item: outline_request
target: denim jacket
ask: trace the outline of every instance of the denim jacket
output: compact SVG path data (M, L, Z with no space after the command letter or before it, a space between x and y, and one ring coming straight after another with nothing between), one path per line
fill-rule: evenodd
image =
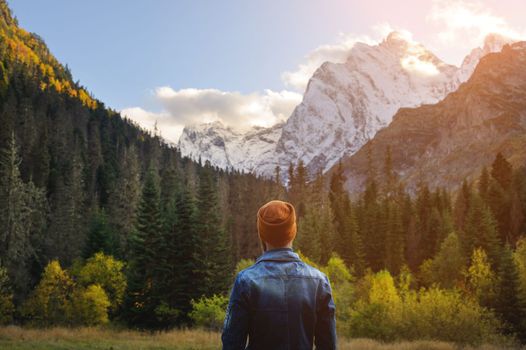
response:
M336 349L335 309L329 280L323 273L301 261L298 255L288 248L281 248L268 251L258 258L254 265L242 271L237 275L232 291L222 334L223 350L259 349L268 350L294 350L313 349L313 342L319 350Z

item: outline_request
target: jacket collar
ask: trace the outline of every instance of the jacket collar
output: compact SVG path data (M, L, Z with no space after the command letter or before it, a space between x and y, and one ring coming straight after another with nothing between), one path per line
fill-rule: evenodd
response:
M291 248L279 248L270 250L263 253L256 261L257 264L261 261L301 261L298 254L294 253Z

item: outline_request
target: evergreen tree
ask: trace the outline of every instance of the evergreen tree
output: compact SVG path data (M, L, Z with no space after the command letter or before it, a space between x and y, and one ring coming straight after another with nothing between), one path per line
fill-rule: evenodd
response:
M487 203L488 201L488 193L490 184L490 180L489 173L486 167L483 167L481 174L479 178L478 190L479 194L483 200Z
M351 202L347 193L343 187L346 179L343 170L343 164L340 162L337 169L332 175L330 183L329 201L333 214L333 220L335 232L333 246L335 251L348 265L352 265L357 273L363 272L365 266L364 255L364 246L358 231L356 216L355 216L351 207Z
M405 231L404 231L401 211L398 205L391 201L388 205L388 210L386 224L387 222L386 241L385 266L393 275L397 275L402 267L405 263L404 250L405 252Z
M200 290L194 286L199 277L199 270L201 267L200 254L201 238L197 229L197 212L195 200L188 188L184 188L177 197L175 210L176 216L174 223L169 232L168 245L170 252L168 263L173 270L167 282L168 290L168 303L171 308L178 310L177 319L177 323L185 323L189 322L188 314L191 310L191 300L197 300L200 296Z
M31 281L30 266L42 241L42 231L45 222L46 204L43 191L35 187L32 182L26 183L22 181L19 169L20 160L18 154L13 133L5 149L0 149L0 264L6 268L14 290L14 295L19 298L25 296L28 291L28 286Z
M118 245L115 233L114 232L108 223L108 219L104 209L95 211L91 224L83 254L83 258L88 258L99 252L109 255L117 256L118 250Z
M229 252L230 243L222 224L218 199L216 179L214 175L210 164L207 161L205 165L200 171L199 178L198 201L197 228L200 243L199 260L201 265L198 271L199 289L202 295L209 296L227 291L229 284L229 279L232 269Z
M512 172L513 172L511 164L506 160L500 152L496 156L496 157L492 165L491 173L492 177L496 180L503 189L507 190L511 186L512 178Z
M493 267L497 266L499 262L501 254L501 247L498 236L497 226L490 209L485 205L480 197L474 196L471 202L470 207L466 221L463 240L464 253L467 255L476 248L481 248L486 251Z
M87 231L87 223L86 206L84 192L83 168L82 163L75 155L70 161L65 162L64 167L64 172L57 176L54 189L51 195L50 202L51 211L50 216L49 230L45 242L45 254L47 259L57 259L67 266L71 264L75 258L81 255L86 241Z
M524 301L520 299L520 284L517 268L513 260L512 250L507 245L503 250L500 261L498 271L499 286L495 306L495 311L505 323L504 332L507 334L516 334L522 342L526 341L526 330L524 321L526 317Z
M158 259L159 250L164 248L163 222L161 217L159 191L158 192L156 169L150 168L146 176L138 212L136 229L131 238L130 246L132 253L130 257L128 272L128 289L126 301L126 318L129 324L142 328L154 328L158 326L158 321L155 314L155 310L160 303L157 288L162 276L158 276L160 263Z
M462 278L466 263L466 259L463 253L457 234L452 231L442 243L438 252L433 258L424 263L421 271L424 282L429 286L435 283L439 285L443 288L453 288L458 285Z
M128 243L131 235L135 228L137 211L141 194L140 171L139 163L136 148L133 146L124 150L119 167L120 171L114 188L110 194L108 208L108 222L116 232L119 249L119 256L127 258L129 251Z

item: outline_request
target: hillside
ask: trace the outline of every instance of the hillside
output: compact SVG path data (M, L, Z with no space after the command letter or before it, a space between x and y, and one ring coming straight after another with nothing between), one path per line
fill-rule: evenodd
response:
M199 191L201 183L207 182L208 200L217 216L217 238L226 241L222 252L225 262L237 260L240 255L252 257L259 253L259 246L244 223L272 193L278 191L272 182L258 179L254 176L224 171L182 157L176 148L169 146L158 136L145 131L122 117L89 94L86 88L75 82L69 69L58 62L38 35L27 32L18 26L5 1L0 2L0 265L6 268L12 285L16 304L24 299L38 280L43 269L51 260L56 259L65 267L100 250L125 260L134 255L131 246L136 234L137 216L140 211L141 193L150 180L159 201L155 205L162 220L163 229L173 230L175 203L184 194L193 207L192 221L199 211L197 205L205 200ZM231 207L241 200L247 205L233 212L244 214L233 219ZM230 269L226 268L223 273L230 274Z
M353 194L361 189L371 164L378 174L382 172L387 147L391 148L393 168L401 180L413 192L421 180L433 187L457 188L465 178L473 179L478 176L483 166L488 166L499 151L516 167L523 165L526 160L526 74L524 68L526 61L526 42L505 45L501 52L490 54L482 58L471 78L439 103L413 108L403 108L395 115L391 124L382 130L356 154L343 160L348 180L346 186Z

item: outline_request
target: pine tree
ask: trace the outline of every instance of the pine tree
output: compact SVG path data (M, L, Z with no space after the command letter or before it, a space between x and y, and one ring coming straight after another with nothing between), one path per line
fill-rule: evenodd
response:
M123 257L127 257L129 252L128 242L135 227L138 208L141 192L140 174L139 163L136 148L132 146L126 149L121 157L119 168L120 169L118 178L114 188L110 194L108 208L108 222L116 232L119 248L119 256Z
M399 206L393 202L389 203L387 222L386 243L385 266L393 275L397 275L402 267L405 263L404 250L405 252L405 232L403 227L402 216Z
M333 220L335 232L332 245L335 251L348 265L352 265L357 273L361 273L365 266L364 255L365 257L364 246L358 231L356 216L353 212L350 199L344 188L345 178L342 162L340 162L337 169L333 174L331 178L330 185L329 200L333 215Z
M205 165L200 171L199 178L198 201L197 227L200 243L199 260L201 263L198 273L200 283L198 288L202 295L209 296L227 291L229 284L229 279L232 269L229 252L230 243L222 224L218 199L218 192L216 181L210 164L207 161Z
M478 190L479 194L483 200L487 203L488 199L488 192L490 184L489 172L488 171L486 167L483 167L481 174L479 178Z
M165 246L163 231L163 224L160 209L160 201L155 169L150 168L146 176L138 212L136 229L130 241L131 252L128 271L128 289L126 301L126 317L129 324L141 328L154 328L158 326L158 321L155 314L155 309L160 303L156 284L164 277L158 276L159 270L158 252Z
M197 230L197 212L195 200L188 188L184 188L177 197L175 210L176 218L170 232L170 236L167 243L170 251L168 263L174 270L168 283L169 290L168 299L169 305L174 309L179 311L177 318L177 323L185 323L189 322L188 314L191 310L191 300L197 300L200 296L200 290L194 286L199 277L199 268L201 268L201 261L199 261L199 257L201 242L199 233Z
M505 323L504 333L509 334L516 334L522 342L526 341L526 331L524 321L526 317L524 301L520 299L520 285L518 272L513 260L512 251L509 246L505 246L501 255L498 271L499 286L496 301L494 308L496 312Z
M99 252L109 255L115 256L118 252L118 244L115 232L112 229L108 223L108 219L104 209L98 210L94 213L88 234L87 240L83 252L83 257L88 258Z
M28 293L28 286L31 281L29 273L30 265L42 240L41 234L45 221L46 205L44 193L30 182L25 184L22 180L19 170L20 161L17 151L14 134L12 134L6 148L0 150L0 264L6 268L13 287L14 295L20 299Z
M503 189L507 190L511 186L512 178L512 174L513 170L511 165L503 156L499 151L492 165L491 174L494 179L498 182Z
M471 201L472 191L470 186L466 180L464 180L461 189L457 194L456 200L454 206L454 211L453 213L455 226L460 233L464 228L464 226L469 209L469 205Z
M424 274L424 280L428 286L429 285L436 283L443 288L454 288L460 281L464 271L465 271L466 259L457 235L453 232L451 232L442 243L436 255L430 260L426 260L429 262L427 267L428 269Z
M467 216L462 243L464 248L464 253L467 255L476 248L481 248L486 251L493 267L497 266L499 262L501 254L501 246L498 236L497 225L489 208L485 205L480 197L474 196L470 204L470 208Z
M54 190L51 195L50 202L51 211L50 218L49 231L45 241L45 254L47 259L57 259L66 266L70 265L76 257L80 256L86 241L87 231L87 226L86 203L83 189L84 185L83 175L84 169L81 161L75 154L72 159L64 164L64 173L57 176Z

